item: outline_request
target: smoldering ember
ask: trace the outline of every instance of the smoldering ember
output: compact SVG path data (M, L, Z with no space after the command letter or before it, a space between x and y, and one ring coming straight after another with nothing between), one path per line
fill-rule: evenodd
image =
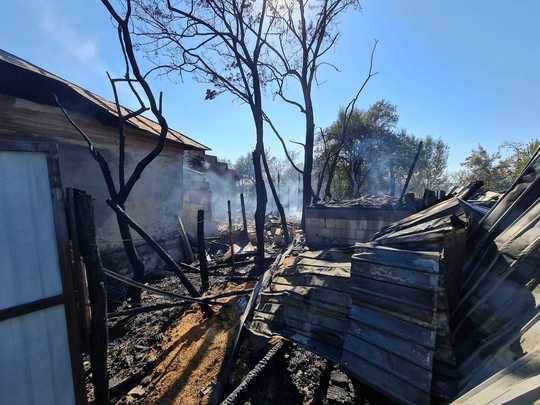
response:
M526 39L539 28L531 8L482 2L462 10L444 2L359 2L355 0L204 0L102 0L79 2L34 0L4 5L0 21L6 30L0 60L0 404L327 404L540 404L540 142L531 131L538 130L538 90L539 45Z

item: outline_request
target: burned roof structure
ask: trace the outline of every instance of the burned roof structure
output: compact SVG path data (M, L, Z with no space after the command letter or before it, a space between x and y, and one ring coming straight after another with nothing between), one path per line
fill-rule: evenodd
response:
M538 398L540 390L538 352L540 341L539 305L540 221L540 155L538 151L525 170L499 199L494 194L482 199L475 194L480 184L464 187L430 207L387 226L369 242L356 244L354 248L302 253L276 272L260 297L250 327L257 334L283 336L337 363L352 376L398 402L414 404L438 402L485 403L498 398L513 399Z
M0 49L0 94L5 94L30 100L38 103L56 106L54 95L56 94L66 108L72 111L80 111L93 114L96 118L106 123L114 122L117 117L116 104L92 92L66 80L4 50ZM141 115L128 119L127 123L133 128L140 130L143 136L158 137L160 130L159 124ZM167 138L168 142L179 144L185 149L204 150L209 150L208 147L173 129L169 128ZM123 116L129 114L128 110L123 107Z

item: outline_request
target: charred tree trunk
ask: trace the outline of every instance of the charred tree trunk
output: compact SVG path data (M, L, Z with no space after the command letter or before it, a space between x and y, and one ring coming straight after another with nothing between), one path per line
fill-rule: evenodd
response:
M409 170L407 177L400 196L400 202L402 201L406 193L408 186L413 174L419 157L422 150L423 145L423 141L420 141L418 145L417 151L414 158Z
M122 242L132 271L133 271L133 279L139 282L144 282L145 268L139 256L132 239L131 230L126 220L119 215L116 215ZM129 286L127 293L128 297L131 298L132 302L138 304L141 302L141 289ZM122 209L125 209L122 204Z
M311 204L313 196L312 184L313 156L315 129L313 108L310 97L306 97L306 136L304 150L303 186L303 190L301 227L305 228L305 212L307 207Z
M265 246L264 241L264 225L267 201L267 195L262 168L262 162L264 151L264 124L262 104L262 97L260 84L258 75L254 73L253 80L253 88L254 102L251 107L255 125L257 142L252 155L253 159L255 179L256 203L255 218L256 238L257 246L256 265L257 271L262 273L264 269Z
M338 156L332 160L329 168L327 181L325 186L324 199L330 199L332 196L331 191L331 187L333 179L337 165L338 160Z
M262 160L269 185L278 211L280 215L281 224L284 234L284 238L287 244L291 243L290 242L290 236L288 228L287 223L285 212L276 189L269 169L265 153L262 154Z
M256 264L259 271L263 271L264 261L264 223L267 200L267 195L263 177L261 164L262 154L261 149L263 148L256 147L252 155L254 167L255 175L256 205L255 218L256 241L257 247Z

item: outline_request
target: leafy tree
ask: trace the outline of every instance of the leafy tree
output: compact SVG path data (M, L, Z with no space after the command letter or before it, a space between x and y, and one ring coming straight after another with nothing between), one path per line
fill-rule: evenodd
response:
M448 188L448 179L446 174L449 146L440 139L435 139L428 135L423 142L423 148L416 166L416 172L411 181L411 191L421 192L425 189L438 190Z
M502 192L511 184L513 173L509 159L501 159L501 154L497 152L491 154L479 144L477 149L472 151L470 155L466 157L462 164L463 170L457 174L457 180L464 183L476 180L482 180L486 189L494 191Z
M502 148L508 149L512 150L512 154L508 159L510 164L513 176L516 177L524 170L528 163L535 153L540 147L540 140L534 139L527 143L511 142L507 142L502 145Z
M420 139L397 127L399 116L396 106L385 100L375 102L367 111L354 110L346 131L342 131L345 120L344 112L340 111L338 118L330 127L322 131L317 140L317 146L319 182L317 189L320 190L325 171L324 164L329 159L335 159L335 175L329 170L326 181L327 196L331 195L336 198L354 198L366 193L388 193L394 195L399 194L417 150ZM439 189L446 185L446 170L448 154L448 146L441 140L428 137L424 140L424 147L418 161L409 189L421 194L425 188Z
M251 153L247 153L236 160L232 166L237 173L243 181L254 183L255 179L255 176L253 164L252 157Z
M489 190L501 192L505 191L521 173L540 146L540 140L534 139L527 143L509 142L502 144L497 152L491 154L479 144L478 149L472 151L466 158L462 164L463 169L457 172L454 176L454 183L460 183L469 182L473 180L480 180L484 181L484 187ZM500 151L505 149L510 150L510 155L505 158L502 157Z

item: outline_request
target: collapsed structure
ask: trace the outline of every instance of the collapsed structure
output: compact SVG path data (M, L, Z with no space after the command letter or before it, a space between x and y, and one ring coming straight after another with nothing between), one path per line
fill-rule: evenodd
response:
M476 201L477 184L462 188L433 205L386 227L369 242L318 251L309 251L290 258L273 276L259 298L250 327L254 333L269 336L279 335L291 340L338 364L352 376L399 402L415 404L432 402L485 403L497 398L525 400L538 397L540 324L538 320L540 239L540 155L538 151L523 173L499 200Z
M369 240L385 226L393 222L400 220L416 211L413 202L405 203L393 196L364 196L353 200L324 202L306 208L306 214L305 235L308 246L313 249L320 248L332 245L337 246L341 245L345 246L360 242Z

